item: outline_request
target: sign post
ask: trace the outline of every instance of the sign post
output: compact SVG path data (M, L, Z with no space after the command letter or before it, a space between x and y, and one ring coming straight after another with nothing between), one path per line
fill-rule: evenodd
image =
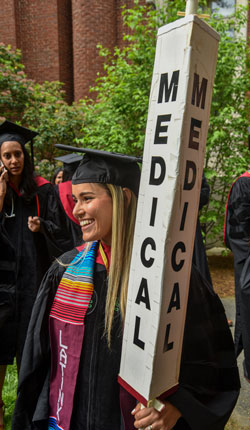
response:
M186 4L186 8L185 13L186 16L190 14L196 14L197 12L198 4L198 0L187 0Z
M194 238L196 227L205 150L214 77L216 68L217 52L219 37L215 31L197 16L192 14L193 2L188 2L186 17L159 28L157 40L155 61L151 89L143 159L143 163L130 275L119 379L120 384L145 405L150 401L177 388L178 382L192 259Z

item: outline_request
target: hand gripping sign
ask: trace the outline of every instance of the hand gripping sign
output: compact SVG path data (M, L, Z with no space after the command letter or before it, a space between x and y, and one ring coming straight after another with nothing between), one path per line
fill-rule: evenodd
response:
M216 68L217 52L219 37L217 33L197 16L191 14L159 29L149 105L142 171L132 257L119 379L120 383L136 398L145 405L150 401L165 393L177 388L190 277L194 238L196 227L202 175L214 76Z

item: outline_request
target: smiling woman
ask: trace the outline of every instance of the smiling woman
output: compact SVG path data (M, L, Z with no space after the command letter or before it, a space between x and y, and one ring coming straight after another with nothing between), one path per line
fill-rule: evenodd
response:
M239 381L232 339L222 305L194 265L192 271L178 391L162 399L162 408L160 412L151 407L141 409L135 398L118 383L122 340L137 201L140 178L139 160L133 157L93 150L65 147L85 154L72 179L72 187L75 204L74 214L80 222L85 244L65 254L51 266L43 280L33 310L26 341L20 373L17 401L11 430L49 429L130 430L134 428L145 428L153 430L223 430L238 397ZM142 285L140 300L145 302L145 290Z
M91 183L89 184L80 184L72 186L72 192L75 203L73 214L79 221L83 235L83 240L86 242L97 240L102 240L102 242L110 246L111 246L112 223L112 198L107 188L99 184Z

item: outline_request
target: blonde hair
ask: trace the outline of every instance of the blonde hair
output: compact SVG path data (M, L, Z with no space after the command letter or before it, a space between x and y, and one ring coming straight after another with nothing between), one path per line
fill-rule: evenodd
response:
M111 240L112 248L106 301L105 316L105 330L107 337L109 347L111 343L111 332L117 298L119 301L122 320L124 321L125 316L128 285L130 264L131 258L135 223L137 200L133 192L131 190L131 198L129 204L123 191L122 187L109 184L107 184L106 187L111 195L113 204L112 221L112 238Z
M111 334L112 326L117 299L119 302L122 319L124 322L126 308L129 274L132 250L137 203L137 198L131 190L131 197L129 205L124 193L122 187L109 184L97 184L104 187L112 199L112 233L111 242L112 248L109 272L105 311L105 333L107 337L109 348L111 345ZM82 253L77 260L72 264L77 264L80 260L84 260L86 254L91 247L93 242L87 242ZM67 267L73 263L64 264L57 259L58 264Z

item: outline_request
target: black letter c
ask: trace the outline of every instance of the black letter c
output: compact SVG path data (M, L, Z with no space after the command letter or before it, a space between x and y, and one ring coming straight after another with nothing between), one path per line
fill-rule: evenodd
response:
M149 244L154 251L156 250L156 246L154 241L152 238L148 237L143 241L141 249L141 260L143 265L148 268L152 266L154 262L154 258L152 258L152 257L147 260L145 256L146 250L146 248Z

